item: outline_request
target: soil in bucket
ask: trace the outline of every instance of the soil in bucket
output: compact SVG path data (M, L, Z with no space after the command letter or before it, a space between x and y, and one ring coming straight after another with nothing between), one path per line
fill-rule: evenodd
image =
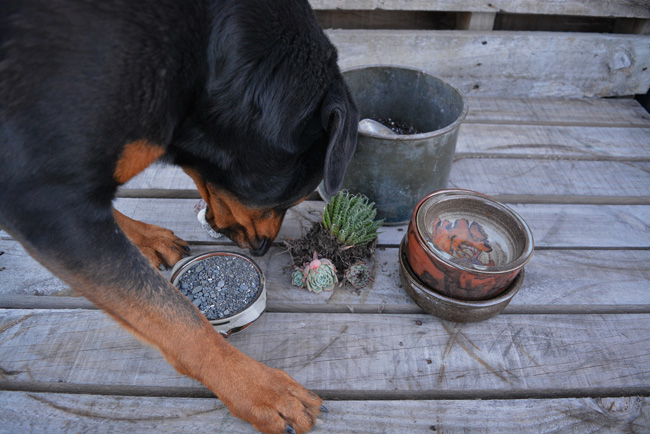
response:
M388 118L380 118L372 119L378 122L389 128L394 132L399 135L409 135L419 134L423 133L415 128L415 127L408 123L400 120L396 120L390 117Z

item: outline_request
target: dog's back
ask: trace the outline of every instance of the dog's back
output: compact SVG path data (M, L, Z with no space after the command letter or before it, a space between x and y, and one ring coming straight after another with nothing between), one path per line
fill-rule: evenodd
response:
M0 23L0 181L4 187L0 193L0 205L20 198L6 196L17 190L21 195L34 184L47 184L53 194L59 186L70 195L74 185L83 186L84 194L99 203L110 204L116 186L112 171L124 144L146 137L154 143L169 143L176 122L191 103L192 93L201 81L207 35L199 30L207 28L206 17L193 2L152 1L118 2L22 1L1 2Z

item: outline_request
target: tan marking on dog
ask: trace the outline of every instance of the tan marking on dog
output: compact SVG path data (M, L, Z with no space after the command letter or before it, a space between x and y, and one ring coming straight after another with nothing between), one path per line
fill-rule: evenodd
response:
M114 172L114 178L118 183L123 184L138 174L163 155L165 151L163 147L152 143L143 139L126 144L123 149Z
M223 232L242 248L250 247L256 249L263 240L267 239L269 243L275 239L283 222L284 212L279 212L272 209L256 208L251 208L243 204L231 194L211 184L205 182L196 170L189 168L183 168L186 173L193 179L202 197L208 206L206 216L206 220L212 225L214 229Z

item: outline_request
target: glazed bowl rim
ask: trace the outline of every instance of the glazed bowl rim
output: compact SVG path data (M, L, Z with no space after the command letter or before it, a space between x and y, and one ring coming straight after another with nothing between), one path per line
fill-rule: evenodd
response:
M428 256L432 256L452 268L480 275L497 275L510 273L522 268L530 259L534 250L534 238L531 230L527 223L514 210L484 194L469 190L459 189L446 189L430 193L418 202L414 210L411 223L415 226L413 231L419 245L424 249ZM483 266L465 263L456 259L448 253L438 249L433 242L425 242L422 235L418 217L420 211L425 202L435 198L438 202L456 199L455 198L478 200L486 203L502 212L515 222L524 235L524 245L520 254L514 260L499 266Z

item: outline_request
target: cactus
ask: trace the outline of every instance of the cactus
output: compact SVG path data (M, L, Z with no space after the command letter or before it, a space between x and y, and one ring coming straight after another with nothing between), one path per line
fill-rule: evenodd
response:
M314 252L312 261L305 264L303 272L298 268L293 272L292 277L293 284L302 288L306 286L308 290L317 293L324 291L332 291L338 282L335 265L328 259L318 259L317 252Z
M322 222L324 227L337 239L340 244L348 246L364 245L374 240L377 236L377 229L382 225L383 220L375 221L376 211L374 207L374 202L369 202L368 198L362 194L352 195L346 191L340 191L327 205L323 213Z
M355 289L359 290L363 288L372 280L369 268L365 263L360 262L351 266L345 271L344 276L345 280L351 284Z

